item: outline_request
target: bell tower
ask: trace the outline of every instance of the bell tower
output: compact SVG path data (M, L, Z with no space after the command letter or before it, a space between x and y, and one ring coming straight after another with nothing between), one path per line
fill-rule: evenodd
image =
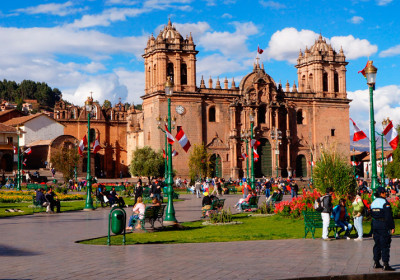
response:
M195 92L196 88L196 56L198 52L195 48L194 42L191 34L184 39L169 20L168 23L156 38L152 35L149 39L143 55L145 62L145 94L149 94L164 91L164 85L168 76L172 77L174 84L174 92Z
M329 45L327 44L325 38L324 40L321 34L310 49L306 48L304 54L300 51L296 66L298 75L299 92L311 93L312 92L316 94L316 97L327 97L346 98L346 65L349 63L345 61L345 58L342 47L338 54L329 43Z

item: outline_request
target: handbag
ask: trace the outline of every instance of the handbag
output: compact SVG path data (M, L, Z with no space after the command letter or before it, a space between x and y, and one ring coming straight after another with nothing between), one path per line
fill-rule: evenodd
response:
M105 203L109 202L108 198L106 197L108 196L103 196L104 200Z

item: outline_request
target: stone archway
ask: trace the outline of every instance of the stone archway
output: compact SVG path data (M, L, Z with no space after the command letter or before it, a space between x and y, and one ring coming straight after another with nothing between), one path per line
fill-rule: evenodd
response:
M303 155L298 155L296 158L296 177L306 177L307 175L307 164L306 157Z
M254 169L255 177L259 178L263 176L270 177L272 176L272 154L271 143L265 138L261 138L259 147L258 146L257 151L259 155L259 159L258 161L254 163ZM251 157L251 155L248 156Z
M211 177L219 177L219 179L222 175L222 165L221 156L218 154L213 154L212 156L211 154L210 160L211 164L210 165L211 173Z
M13 158L11 154L6 153L2 155L1 162L1 169L5 171L12 171L13 169Z

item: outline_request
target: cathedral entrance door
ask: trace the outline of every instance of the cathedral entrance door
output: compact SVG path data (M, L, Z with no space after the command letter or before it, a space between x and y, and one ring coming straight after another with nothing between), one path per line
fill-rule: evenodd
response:
M211 165L211 177L220 177L222 176L222 172L221 159L220 155L216 154L213 154L210 159Z
M306 159L304 155L298 155L296 159L296 177L306 177L307 175L307 163Z
M258 161L254 163L254 167L255 177L259 178L263 176L269 177L272 176L272 155L271 146L270 142L266 139L264 138L259 139L260 143L261 143L257 150L259 154L259 159Z

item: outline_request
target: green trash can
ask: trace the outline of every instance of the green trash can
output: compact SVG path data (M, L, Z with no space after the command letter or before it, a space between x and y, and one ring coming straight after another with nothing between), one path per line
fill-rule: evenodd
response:
M125 224L125 216L124 212L120 209L115 209L111 214L111 231L115 234L120 234L123 232Z
M53 179L52 183L53 182L55 185L57 183L57 179Z

